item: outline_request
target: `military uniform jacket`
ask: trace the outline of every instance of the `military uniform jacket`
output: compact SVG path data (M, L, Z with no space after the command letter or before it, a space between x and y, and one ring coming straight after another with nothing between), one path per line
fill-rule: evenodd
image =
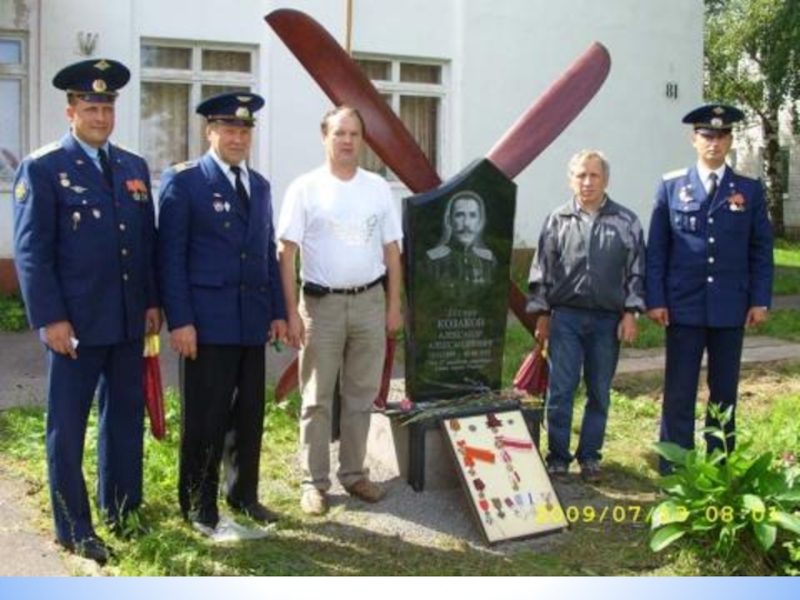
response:
M773 237L761 182L735 173L727 166L713 201L709 198L695 166L665 175L658 188L649 230L646 276L646 300L648 309L666 307L669 311L670 323L693 326L720 327L739 327L744 325L748 308L756 306L770 307L773 272Z
M181 164L165 172L161 181L159 221L159 260L163 302L170 330L191 324L196 328L199 342L207 344L258 345L266 342L272 320L287 318L277 262L272 220L270 186L266 179L250 168L250 203L249 218L232 185L210 155L206 154L200 161Z
M145 309L158 306L155 268L155 225L148 167L142 158L117 146L109 146L109 156L114 182L113 190L107 183L102 173L69 133L60 141L40 149L25 159L18 170L15 182L15 261L30 324L37 328L59 321L70 321L80 344L97 345L113 344L144 337Z

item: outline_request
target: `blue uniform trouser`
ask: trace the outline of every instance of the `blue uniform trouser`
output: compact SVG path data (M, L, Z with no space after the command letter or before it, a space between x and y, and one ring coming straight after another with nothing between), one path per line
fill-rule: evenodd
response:
M77 361L48 349L49 368L47 430L46 440L51 497L57 540L63 544L75 544L94 534L82 464L87 423L96 389L98 393L97 470L97 506L109 522L119 520L142 503L142 482L144 398L143 393L143 340L105 346L79 346Z
M695 413L699 378L703 353L707 352L707 382L709 390L709 405L718 405L721 411L736 405L744 331L744 327L726 328L714 328L678 325L671 325L667 328L666 341L666 367L660 440L674 443L686 449L694 448ZM729 451L735 445L735 412L724 428ZM716 449L722 449L724 443L717 437L706 434L705 438L709 454ZM705 426L719 428L720 424L706 411ZM659 469L663 474L670 471L669 463L661 458Z
M610 403L610 389L618 361L619 347L617 329L621 316L612 312L573 309L569 308L556 308L551 317L548 350L550 372L546 404L548 433L548 463L569 464L573 458L570 452L570 437L572 421L574 396L580 381L582 367L587 396L576 456L580 463L592 460L600 460Z

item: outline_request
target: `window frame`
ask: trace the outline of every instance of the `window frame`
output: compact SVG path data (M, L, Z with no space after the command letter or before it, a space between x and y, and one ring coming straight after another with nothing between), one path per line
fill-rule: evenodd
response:
M207 86L229 86L256 90L258 86L258 62L259 54L257 45L195 40L182 40L162 38L141 38L139 43L140 57L140 85L147 83L157 83L189 85L189 95L186 115L188 126L187 132L188 160L197 159L204 151L200 144L205 124L200 116L195 114L195 108L202 99L202 87ZM190 51L190 69L183 69L143 66L141 57L144 53L144 49L151 46L161 48L178 48ZM250 72L220 71L203 70L202 65L203 52L207 50L250 54ZM258 145L254 137L250 158L251 163L257 162ZM152 173L154 186L159 186L161 172ZM140 96L138 111L142 108ZM140 126L138 136L143 135Z
M20 90L19 105L19 117L20 121L19 138L19 155L17 159L21 162L29 152L30 105L29 82L30 72L29 37L26 32L12 30L0 29L0 40L18 42L20 47L20 62L15 64L7 63L0 63L0 80L18 81ZM13 185L13 178L7 179L0 178L0 192L10 191Z
M450 84L450 62L443 59L402 55L391 55L362 52L354 52L352 56L354 61L375 61L389 63L389 80L369 79L381 96L389 96L390 100L389 104L395 114L400 116L401 97L413 97L436 98L439 104L436 127L436 150L437 164L432 165L436 172L441 174L447 170L449 153L449 137L446 125L449 121L449 104L451 95ZM440 83L428 83L401 81L401 68L403 64L434 66L440 69ZM386 178L393 186L406 187L387 166Z

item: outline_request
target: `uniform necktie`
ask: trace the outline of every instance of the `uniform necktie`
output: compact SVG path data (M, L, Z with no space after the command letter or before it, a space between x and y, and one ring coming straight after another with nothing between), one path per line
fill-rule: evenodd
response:
M230 168L235 177L235 188L238 196L246 212L249 212L249 205L250 201L249 196L241 178L241 168L238 166L231 166Z
M100 163L103 174L107 182L112 189L113 187L113 173L109 162L109 158L107 152L102 148L98 148L98 154Z
M716 173L712 172L709 176L709 181L710 183L707 196L711 200L713 200L717 189L717 181L718 177Z

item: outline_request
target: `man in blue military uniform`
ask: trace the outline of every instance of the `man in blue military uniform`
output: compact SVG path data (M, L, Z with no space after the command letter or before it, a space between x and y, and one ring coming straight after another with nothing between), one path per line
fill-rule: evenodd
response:
M83 446L89 413L98 383L98 469L97 504L112 527L122 531L125 517L142 503L143 421L143 335L160 330L161 322L154 265L155 249L154 213L148 168L143 158L108 142L114 128L116 92L128 82L130 75L126 66L112 60L94 59L67 66L54 77L53 86L67 92L66 114L72 130L59 141L33 152L19 167L15 182L15 262L31 326L39 329L47 350L49 365L47 431L46 438L50 486L57 541L68 550L104 563L110 551L93 529L82 468Z
M761 182L736 173L724 162L732 144L732 125L745 117L739 109L727 105L713 104L699 107L686 115L682 121L693 126L693 143L698 159L696 166L666 174L658 188L650 225L646 269L646 301L649 317L666 328L666 364L661 439L691 450L694 446L694 418L699 374L704 350L708 357L709 405L715 405L723 411L730 409L733 417L724 425L726 443L712 435L705 435L708 452L733 448L735 428L733 413L736 405L744 327L756 326L766 321L771 299L773 272L773 237ZM719 427L720 423L707 410L706 427ZM670 466L663 458L659 467L662 473L670 472Z
M207 118L206 135L211 147L201 159L177 165L164 173L161 182L159 222L159 253L161 285L172 346L181 356L183 408L179 492L180 506L185 517L204 535L215 536L229 521L220 522L217 504L221 461L225 460L225 496L230 507L262 523L275 521L278 517L259 502L257 494L265 399L265 345L268 340L286 341L286 313L276 257L269 182L245 163L251 147L255 113L265 101L254 93L239 92L216 95L199 104L196 111Z

